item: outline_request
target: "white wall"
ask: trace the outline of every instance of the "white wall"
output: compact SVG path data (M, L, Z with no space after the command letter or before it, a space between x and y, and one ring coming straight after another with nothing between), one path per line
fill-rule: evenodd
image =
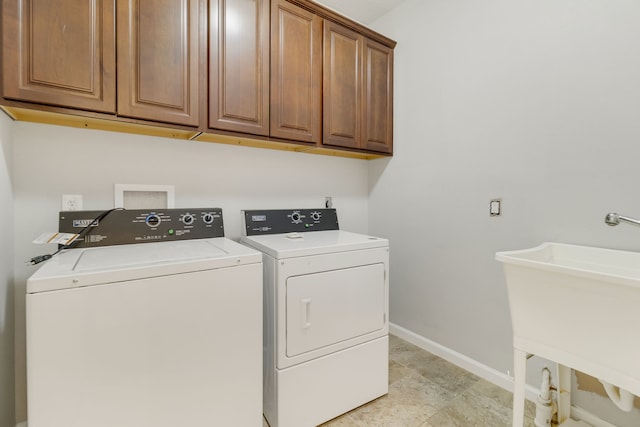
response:
M11 427L15 426L14 405L14 294L13 290L14 270L14 257L13 253L14 241L13 221L14 217L13 204L12 174L13 170L12 161L12 131L13 123L5 114L0 112L0 225L0 240L3 246L0 259L0 427Z
M16 271L17 281L16 316L17 420L25 420L24 297L26 279L36 268L23 265L32 256L51 252L55 248L32 245L31 241L42 232L57 230L57 214L60 208L62 194L83 194L85 209L105 209L113 207L113 184L175 184L177 207L222 207L227 237L237 239L240 234L240 210L256 208L291 208L324 207L324 196L332 196L342 229L364 233L368 231L368 166L366 161L280 151L264 150L225 145L184 141L16 122L14 135Z
M640 250L640 229L627 226L608 228L602 220L609 210L640 217L640 53L640 3L634 0L609 1L605 0L408 0L374 24L376 29L397 41L395 71L395 157L370 162L369 232L391 239L391 321L396 324L502 372L512 371L511 325L501 265L494 261L494 252L529 247L545 241L553 241ZM489 218L489 200L502 197L503 217ZM638 425L638 418L609 420L619 425Z

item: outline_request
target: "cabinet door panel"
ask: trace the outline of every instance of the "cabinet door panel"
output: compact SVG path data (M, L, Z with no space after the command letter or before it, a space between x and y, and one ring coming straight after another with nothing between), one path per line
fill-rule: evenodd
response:
M361 144L361 121L362 53L363 37L355 32L335 23L324 21L324 66L323 89L323 144L346 147L359 148Z
M209 127L214 128L267 136L269 132L269 0L215 0L210 3L210 24L209 89L210 93L209 108Z
M321 118L322 48L322 18L283 0L273 0L272 4L271 17L271 127L270 132L271 136L307 142L319 143L321 136Z
M3 45L3 85L5 97L15 99L74 108L106 112L115 112L115 41L114 0L94 0L79 2L71 2L63 0L4 0L2 5Z
M200 6L198 0L118 0L118 114L136 118L190 125L197 125L199 120L198 111L199 75L199 52Z
M364 148L379 152L392 153L393 143L393 50L374 41L366 39L364 51L364 91L363 114L363 132Z

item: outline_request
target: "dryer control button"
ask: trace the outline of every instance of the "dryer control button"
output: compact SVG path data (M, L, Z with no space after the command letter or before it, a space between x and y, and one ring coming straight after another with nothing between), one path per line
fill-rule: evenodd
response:
M297 224L301 223L302 222L301 215L299 212L293 212L290 217L291 217L292 223Z
M214 221L214 215L211 213L207 213L202 216L202 218L204 223L207 224L212 224Z

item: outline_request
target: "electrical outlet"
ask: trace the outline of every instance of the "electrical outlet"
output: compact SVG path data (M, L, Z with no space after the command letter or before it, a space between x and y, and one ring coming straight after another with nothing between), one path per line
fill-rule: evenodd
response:
M62 211L75 211L83 209L83 195L71 195L65 194L67 195L62 195Z
M490 216L500 216L501 214L501 199L494 199L490 201Z
M332 201L332 197L330 196L326 196L325 199L325 207L328 208L332 208L333 204Z

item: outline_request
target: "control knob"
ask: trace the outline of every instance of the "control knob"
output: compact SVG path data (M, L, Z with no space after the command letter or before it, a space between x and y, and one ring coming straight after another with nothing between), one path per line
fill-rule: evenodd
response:
M161 223L161 219L157 214L153 213L151 213L146 217L145 222L148 226L152 227L156 227Z
M298 212L293 212L291 215L291 217L292 223L297 224L301 223L302 222L300 213Z
M191 225L194 223L195 219L194 215L190 214L186 213L188 214L183 215L181 219L184 225Z
M205 213L202 217L204 223L209 225L213 223L214 221L214 215L211 213Z
M311 218L315 221L319 221L321 218L321 212L315 211L310 214Z

